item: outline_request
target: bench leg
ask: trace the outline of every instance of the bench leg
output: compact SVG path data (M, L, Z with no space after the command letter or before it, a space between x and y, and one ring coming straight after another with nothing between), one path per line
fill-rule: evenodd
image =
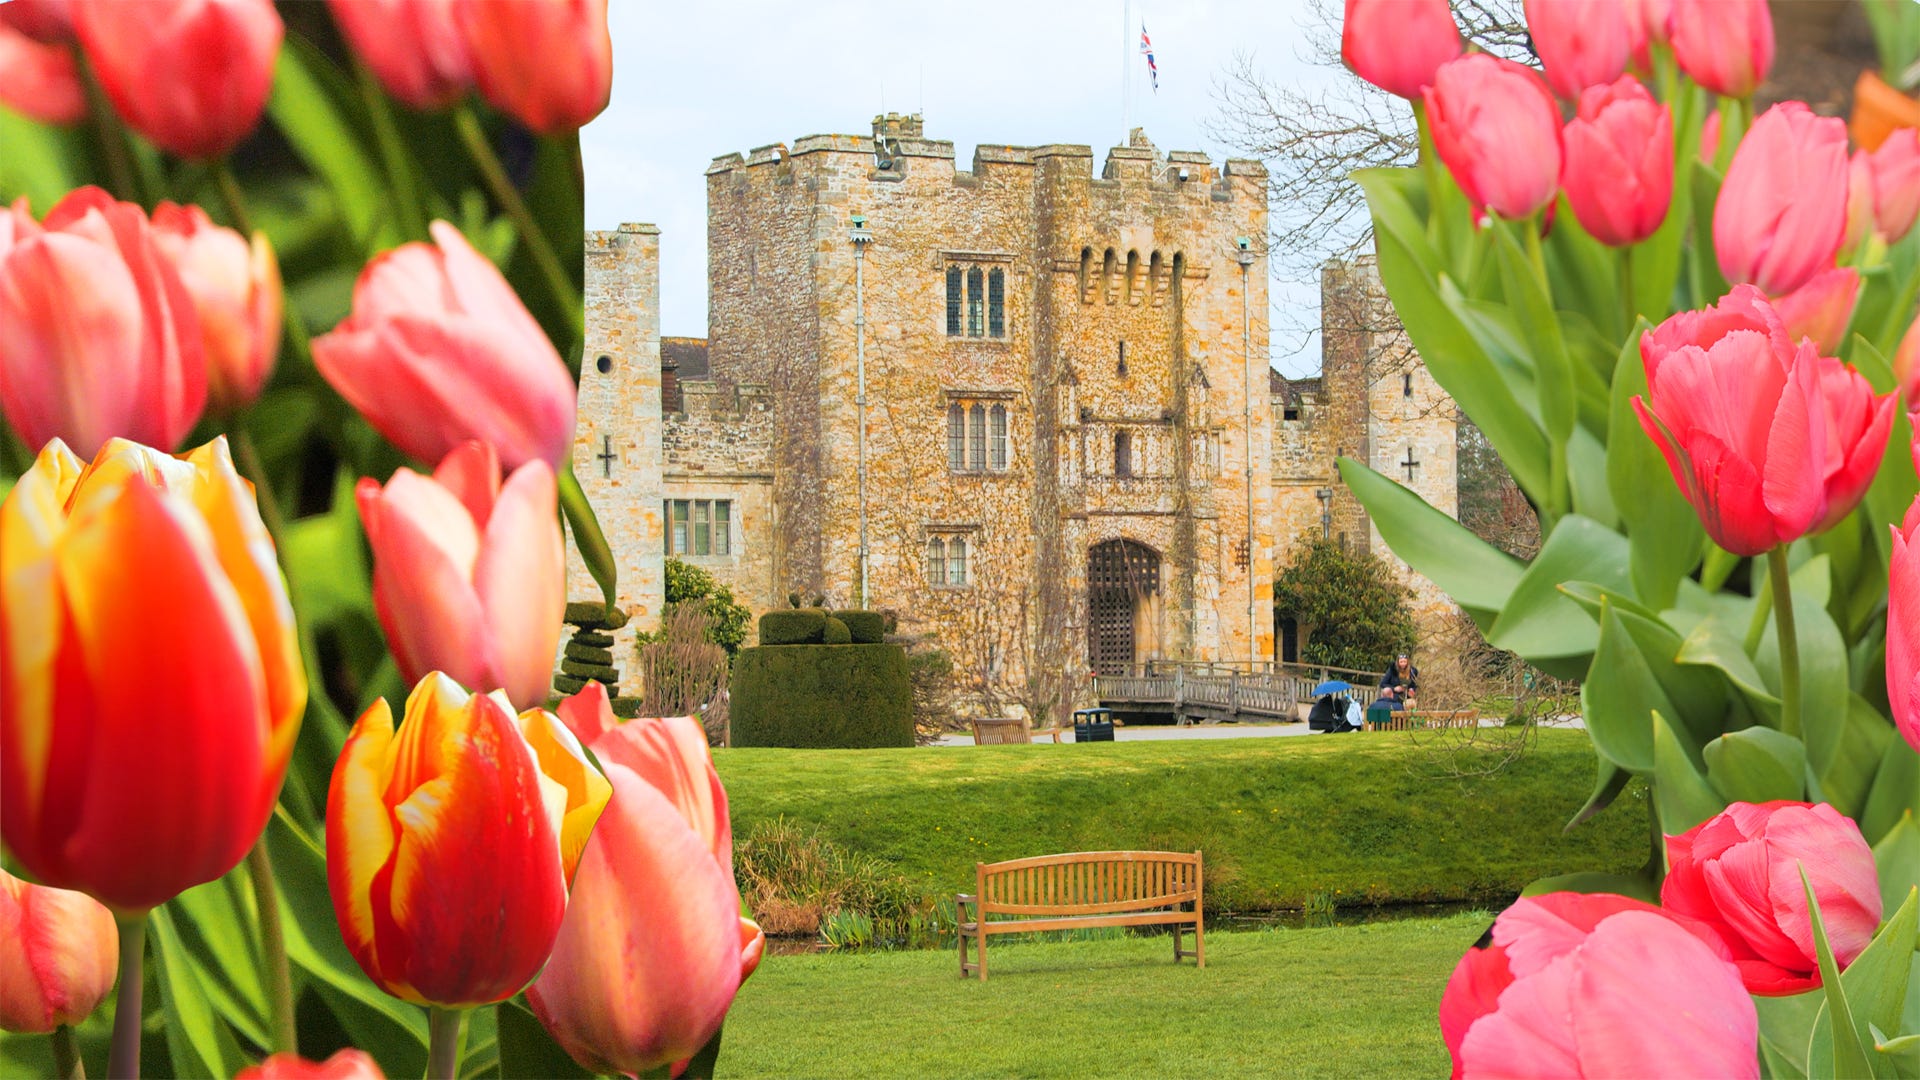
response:
M1177 964L1184 954L1181 945L1181 927L1179 923L1173 923L1172 928L1174 959Z
M965 978L970 974L967 958L967 933L963 926L957 929L959 969L960 977Z
M977 967L980 981L984 983L988 977L987 945L988 941L988 936L985 931L985 922L983 913L976 944Z
M1199 968L1204 968L1205 964L1204 943L1204 916L1197 911L1194 929L1196 946L1194 954Z

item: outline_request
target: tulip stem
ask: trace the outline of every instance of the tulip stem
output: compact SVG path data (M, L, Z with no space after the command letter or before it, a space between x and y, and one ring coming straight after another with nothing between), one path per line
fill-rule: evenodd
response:
M248 430L242 422L236 421L231 425L230 440L238 467L247 480L253 484L262 520L278 551L284 534L285 520L265 467Z
M1768 577L1762 581L1754 602L1754 606L1744 641L1744 651L1750 656L1758 649L1768 617L1772 612L1773 581L1771 571Z
M85 1070L74 1033L70 1026L63 1024L57 1026L51 1034L51 1048L55 1063L55 1075L63 1080L85 1080Z
M146 911L131 913L114 913L119 932L118 988L108 1069L108 1076L114 1080L132 1080L139 1076L141 1047Z
M1768 551L1768 559L1779 648L1782 705L1781 732L1797 738L1801 735L1801 675L1786 549L1786 545L1778 545Z
M493 195L515 224L523 246L534 261L552 296L578 337L583 331L583 314L581 297L560 263L547 237L540 229L520 193L514 186L494 152L471 105L461 105L454 113L455 122L469 155Z
M465 1009L447 1008L435 1005L430 1007L430 1041L427 1080L455 1080L458 1066L461 1033L466 1014Z
M1572 508L1570 492L1567 452L1564 439L1549 439L1549 486L1548 490L1549 514L1542 516L1542 536L1551 531L1549 517L1555 522ZM1524 235L1526 252L1543 295L1552 303L1552 287L1545 263L1541 234L1544 222L1538 214L1516 224Z
M271 1004L271 1027L272 1049L277 1053L297 1053L297 1038L291 974L271 858L264 832L247 857L246 863L258 910L265 985Z
M1419 149L1418 166L1423 175L1428 197L1427 237L1429 244L1439 247L1443 233L1442 206L1443 195L1439 172L1440 167L1424 101L1416 99L1410 102L1415 116Z
M131 165L125 131L106 96L89 61L85 57L84 50L76 49L74 53L81 76L89 113L98 131L98 144L102 150L111 187L116 198L124 200L137 200L140 195Z
M254 232L249 214L246 209L242 191L233 175L227 159L221 156L210 163L214 179L233 228L247 238L251 238Z
M1619 283L1624 320L1623 327L1623 338L1632 336L1638 317L1638 310L1635 292L1633 264L1633 248L1629 246L1619 249L1620 261Z
M357 84L370 117L391 190L399 207L402 226L409 240L425 240L429 236L413 172L400 138L390 103L367 65L356 56L353 65Z

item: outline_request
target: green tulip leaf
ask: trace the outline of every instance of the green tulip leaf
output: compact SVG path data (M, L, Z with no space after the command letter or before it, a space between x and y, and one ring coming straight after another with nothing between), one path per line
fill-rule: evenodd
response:
M1920 1080L1920 1034L1890 1037L1881 1032L1877 1027L1869 1025L1875 1051L1898 1080Z
M1569 831L1593 817L1610 806L1633 778L1633 774L1604 757L1596 754L1597 775L1594 789L1588 800L1568 823L1565 829Z
M1514 308L1527 339L1535 371L1535 385L1541 426L1551 446L1563 449L1572 434L1578 412L1571 361L1547 287L1514 232L1538 227L1533 222L1496 222L1490 226L1501 271L1503 289L1509 304Z
M1698 621L1687 634L1676 657L1676 663L1717 669L1770 723L1777 724L1780 710L1779 700L1744 649L1737 631L1721 618L1709 617ZM1663 611L1663 618L1670 623L1680 621L1681 610Z
M710 1080L714 1077L724 1031L724 1021L721 1028L690 1060L688 1068L682 1075L685 1080Z
M1725 808L1726 804L1701 773L1669 722L1659 712L1653 714L1654 772L1654 797L1660 831L1670 835L1677 835L1710 818Z
M590 574L601 589L607 608L616 607L617 564L590 502L581 487L570 463L559 472L559 501L576 548L580 553Z
M0 107L0 145L8 148L0 157L0 205L8 205L21 196L27 197L36 218L41 218L61 197L91 181L94 172L91 161L92 127L65 127L36 122L10 109Z
M1520 896L1537 896L1555 892L1606 893L1626 896L1652 904L1659 905L1659 887L1645 877L1595 872L1580 872L1538 879L1522 889Z
M1819 718L1809 715L1805 718L1810 770L1824 800L1832 803L1839 811L1862 822L1863 832L1871 837L1879 835L1881 828L1867 834L1866 808L1876 787L1876 774L1888 757L1891 744L1901 742L1890 723L1858 694L1847 693L1843 708L1827 708ZM1815 759L1816 739L1823 752L1824 760Z
M1488 643L1517 654L1560 678L1578 678L1584 675L1599 639L1599 625L1578 604L1558 591L1562 582L1581 580L1629 593L1628 542L1616 532L1582 515L1570 514L1557 524L1521 577L1487 635Z
M1575 512L1592 519L1608 529L1618 530L1621 518L1606 482L1606 448L1598 435L1584 425L1576 426L1568 442L1569 484Z
M268 113L302 160L332 187L337 205L357 242L369 254L397 244L401 238L388 210L385 179L339 103L352 99L352 92L326 55L295 33L287 35L275 65L273 90L268 102Z
M1898 1030L1909 991L1908 984L1920 921L1920 890L1909 887L1897 912L1886 922L1865 949L1842 972L1838 972L1813 891L1802 868L1802 880L1809 899L1825 1001L1814 1022L1809 1043L1809 1062L1813 1075L1819 1075L1824 1062L1832 1062L1835 1077L1882 1075L1870 1072L1864 1047L1873 1043L1868 1027ZM1837 1036L1833 1019L1837 1017L1842 1021Z
M166 1018L163 1028L174 1072L182 1076L230 1076L249 1063L205 989L186 953L186 948L175 928L169 904L151 910L146 918L149 958L160 993L160 1004Z
M1920 755L1903 738L1889 737L1880 763L1873 777L1873 786L1858 820L1863 832L1871 843L1894 828L1904 815L1920 818Z
M1651 775L1655 769L1652 717L1655 712L1670 717L1677 713L1617 613L1605 599L1601 605L1598 641L1589 670L1581 686L1582 713L1596 751L1608 760L1639 775Z
M1729 287L1718 266L1712 231L1713 215L1722 181L1721 175L1710 165L1695 161L1691 169L1690 196L1693 208L1693 242L1688 267L1691 302L1679 305L1685 309L1698 309L1712 305L1729 291ZM1677 159L1690 155L1676 154Z
M1920 826L1912 812L1908 811L1899 822L1875 843L1872 849L1882 895L1883 910L1895 910L1920 880Z
M1338 464L1342 480L1360 501L1394 554L1448 593L1461 607L1491 614L1505 606L1522 576L1523 564L1489 544L1403 486L1357 462L1342 457Z
M218 880L184 891L167 904L172 917L172 928L179 940L178 962L189 965L216 1012L232 1026L237 1037L259 1046L270 1045L267 996L257 957L258 929L248 872L243 865Z
M1697 159L1690 149L1698 146L1701 115L1698 96L1683 93L1676 104L1674 127L1678 150L1675 156L1675 174L1667 215L1652 237L1625 250L1632 262L1633 310L1641 316L1656 317L1671 309L1682 266L1682 246L1692 226L1692 168Z
M1543 256L1552 297L1562 306L1573 309L1570 313L1595 327L1607 326L1609 338L1616 339L1623 330L1617 257L1615 251L1594 238L1582 225L1563 200L1558 206L1551 230L1542 239Z
M596 1075L577 1064L552 1037L524 1003L524 997L516 997L495 1007L501 1074L506 1077L538 1077L570 1080Z
M1805 794L1806 752L1801 740L1767 727L1754 727L1724 734L1706 744L1702 750L1709 781L1726 800L1758 803L1776 800L1802 800Z
M1703 745L1721 732L1729 691L1726 678L1709 668L1676 663L1683 640L1677 630L1659 615L1622 594L1588 581L1563 583L1560 591L1597 619L1604 601L1621 623L1670 702L1684 730L1691 733L1691 745Z
M1824 1005L1824 994L1819 988L1797 994L1782 996L1754 996L1763 1053L1769 1049L1789 1068L1784 1072L1776 1069L1770 1074L1806 1077L1809 1071L1806 1056L1814 1022Z

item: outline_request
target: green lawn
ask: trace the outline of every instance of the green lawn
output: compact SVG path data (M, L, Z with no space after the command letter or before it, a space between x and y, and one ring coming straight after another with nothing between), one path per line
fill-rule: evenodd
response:
M1477 758L1449 759L1405 733L1342 736L864 750L716 750L716 765L729 793L736 838L748 835L756 822L781 816L818 828L825 838L858 855L874 856L934 894L971 891L974 863L1057 852L1116 849L1204 850L1209 910L1297 909L1317 893L1343 905L1443 900L1505 901L1537 877L1583 870L1632 873L1647 861L1648 826L1644 789L1634 786L1608 811L1569 834L1562 830L1592 788L1593 753L1584 731L1541 731L1538 744L1506 769L1488 777L1447 775Z
M990 980L960 980L952 950L769 957L742 988L728 1019L718 1073L725 1076L842 1077L1445 1076L1450 1064L1435 1021L1438 1000L1453 965L1491 920L1483 914L1338 928L1209 934L1207 968L1172 964L1167 937L1047 944L996 941L990 948Z

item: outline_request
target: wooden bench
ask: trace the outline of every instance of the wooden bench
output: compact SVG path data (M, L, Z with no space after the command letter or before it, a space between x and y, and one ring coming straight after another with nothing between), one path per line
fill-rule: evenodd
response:
M983 982L987 977L987 942L989 935L1108 926L1172 925L1175 962L1190 955L1204 968L1203 866L1201 852L1108 851L1061 854L976 865L977 894L957 896L960 974L963 978L976 971ZM1193 925L1195 948L1183 950L1180 927ZM968 938L976 941L976 963L968 961Z
M1376 722L1374 718L1380 714L1376 710L1364 714L1363 730L1403 731L1416 729L1478 727L1479 715L1476 709L1446 710L1419 710L1390 711L1385 722Z
M1053 743L1059 743L1063 728L1055 727L1040 729L1030 729L1026 720L1018 718L974 718L971 723L976 745L1025 744L1032 742L1035 735L1051 735Z

